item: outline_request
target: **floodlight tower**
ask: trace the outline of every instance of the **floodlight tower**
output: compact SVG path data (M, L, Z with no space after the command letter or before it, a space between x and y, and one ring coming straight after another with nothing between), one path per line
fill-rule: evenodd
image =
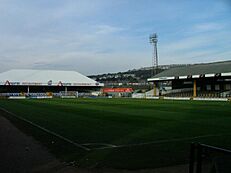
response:
M153 50L152 61L152 65L153 69L152 71L152 75L153 77L156 73L157 74L158 63L158 59L157 46L158 38L157 40L157 35L158 34L154 33L150 35L149 40L151 44L152 44L154 48Z

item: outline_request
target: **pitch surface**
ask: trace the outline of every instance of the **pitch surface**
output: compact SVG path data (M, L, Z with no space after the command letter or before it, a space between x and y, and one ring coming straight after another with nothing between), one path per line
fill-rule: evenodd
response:
M50 148L50 150L65 160L76 160L79 166L125 168L133 169L157 167L177 164L186 163L188 159L189 146L191 142L200 142L218 146L231 148L231 104L227 102L176 101L150 100L115 99L53 99L49 100L0 100L0 106L16 115L75 142L92 150L88 151L80 151L83 149L75 149L70 146L68 150L64 145L69 146L58 140L45 134L41 134L34 126L26 129L27 123L20 126L25 132L32 135ZM57 141L54 145L49 144L52 140ZM14 122L16 125L21 123L19 120Z

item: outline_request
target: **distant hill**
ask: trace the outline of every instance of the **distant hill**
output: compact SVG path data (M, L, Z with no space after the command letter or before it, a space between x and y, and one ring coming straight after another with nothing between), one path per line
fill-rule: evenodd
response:
M93 75L87 76L89 77L99 82L100 82L104 83L106 87L118 87L118 86L138 88L146 88L150 86L147 82L147 79L151 77L152 77L153 68L151 67L144 67L142 68L130 70L124 72L110 73ZM182 67L192 65L190 64L173 64L169 65L162 65L158 66L157 73L159 73L170 68L178 67Z

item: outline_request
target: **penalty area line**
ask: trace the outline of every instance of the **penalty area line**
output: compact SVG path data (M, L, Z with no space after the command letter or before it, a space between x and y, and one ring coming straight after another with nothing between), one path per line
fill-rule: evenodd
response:
M172 142L184 141L196 139L202 138L213 137L217 137L224 136L229 135L227 136L231 135L231 133L225 133L227 134L223 133L225 134L219 134L209 135L193 136L195 137L179 138L172 139L160 140L154 141L139 143L129 144L119 145L109 146L94 148L94 150L112 149L115 148L126 148L130 147L141 146L155 144L160 144Z
M116 147L117 145L110 144L106 143L83 143L85 144L80 144L84 146L88 146L101 145L107 147ZM94 148L93 147L93 149L94 149Z
M0 106L0 110L1 110L7 113L8 114L12 115L14 117L31 125L47 133L57 137L58 138L59 138L73 145L86 151L90 151L91 149L82 145L71 140L54 132L47 129L41 126L30 121L15 114L1 107Z

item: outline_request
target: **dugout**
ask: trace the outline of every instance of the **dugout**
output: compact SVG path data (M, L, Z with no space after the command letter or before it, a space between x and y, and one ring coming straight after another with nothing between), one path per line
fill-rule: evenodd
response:
M223 62L218 62L199 64L191 65L184 67L173 68L162 72L149 79L148 78L148 82L152 82L154 85L154 95L156 95L155 91L157 88L161 91L161 95L168 96L174 96L185 97L183 96L192 97L231 97L231 61L221 61ZM163 84L167 84L171 86L172 89L167 91L164 89Z

